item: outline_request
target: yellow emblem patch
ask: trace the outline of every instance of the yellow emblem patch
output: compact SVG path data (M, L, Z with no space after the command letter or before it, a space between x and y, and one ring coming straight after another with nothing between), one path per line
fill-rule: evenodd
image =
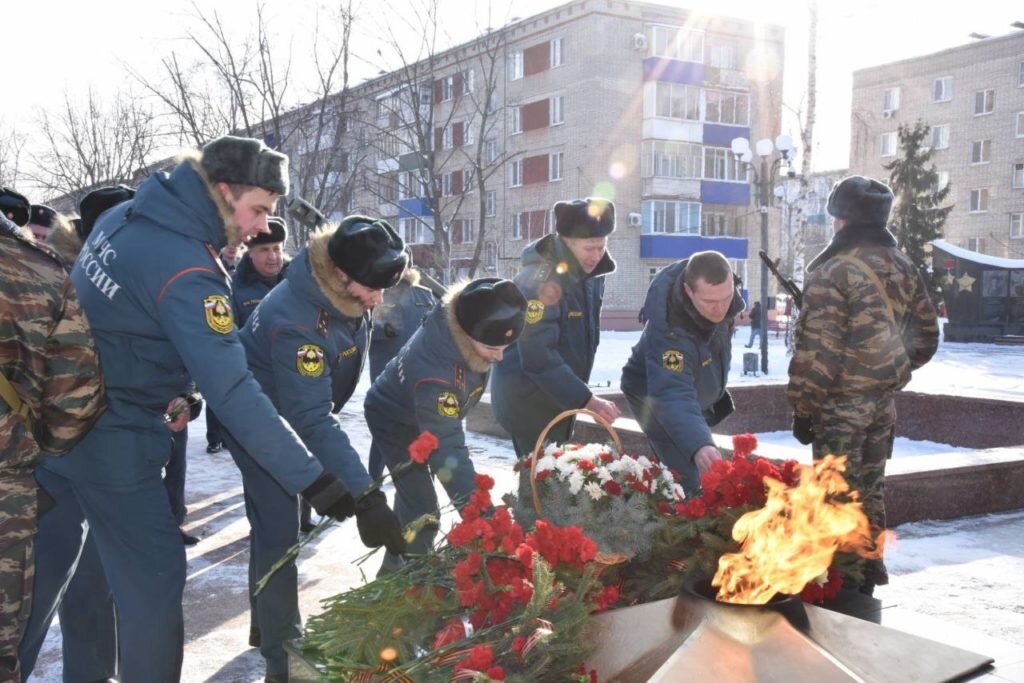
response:
M357 346L353 346L347 349L346 349L341 352L340 356L344 358L349 357L353 355L357 352Z
M458 400L455 394L451 392L441 392L438 397L438 412L441 416L458 418L460 409Z
M309 377L319 377L324 372L324 352L322 348L313 344L304 344L299 347L297 351L297 369L301 375Z
M222 334L227 334L231 332L234 327L234 321L228 301L226 296L220 295L210 295L203 300L204 307L205 319L209 327L216 332Z
M663 366L664 368L674 372L682 372L684 368L684 358L681 351L670 349L662 353Z
M535 299L529 300L526 312L526 324L534 324L540 321L543 317L545 309L545 304L539 300Z
M582 318L583 316L583 312L581 311L569 311L568 314L568 318L572 319L573 318Z

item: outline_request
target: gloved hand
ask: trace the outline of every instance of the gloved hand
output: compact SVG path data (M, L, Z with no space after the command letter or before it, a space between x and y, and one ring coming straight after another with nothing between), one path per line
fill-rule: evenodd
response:
M792 432L794 436L801 444L806 445L811 444L814 440L814 434L812 418L807 416L794 415L792 428Z
M356 514L358 531L361 539L365 546L373 549L383 545L392 555L401 555L405 553L406 545L402 532L402 528L397 517L387 504L386 496L381 491L373 491L359 502Z
M730 393L725 389L721 398L713 404L712 408L713 416L710 426L716 425L731 415L735 410L735 406Z
M356 507L355 500L341 481L331 473L324 471L315 481L302 491L301 495L316 511L321 516L329 516L341 522L356 513Z

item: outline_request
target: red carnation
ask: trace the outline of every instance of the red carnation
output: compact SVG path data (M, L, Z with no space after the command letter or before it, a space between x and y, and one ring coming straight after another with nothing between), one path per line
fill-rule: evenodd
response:
M608 493L612 495L620 495L622 492L621 486L613 480L607 480L601 487Z
M505 673L503 668L499 666L495 666L488 669L486 673L488 677L493 681L505 681Z
M485 474L477 474L475 480L478 488L484 491L490 491L494 487L495 483L493 478Z
M430 432L425 430L410 444L408 449L411 459L418 464L422 464L426 463L430 455L438 448L439 444L438 438Z

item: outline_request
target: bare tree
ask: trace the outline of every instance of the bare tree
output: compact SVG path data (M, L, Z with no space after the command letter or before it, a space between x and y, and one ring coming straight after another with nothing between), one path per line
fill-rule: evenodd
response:
M9 128L0 120L0 186L17 187L21 178L21 159L24 147L24 139L14 127Z
M146 173L147 161L155 149L156 139L153 114L140 101L122 93L116 93L109 102L104 104L90 88L84 103L77 104L65 90L63 104L59 110L38 109L37 114L41 151L31 158L35 169L26 176L44 191L57 195L65 195L75 203L84 193L100 184L131 183Z

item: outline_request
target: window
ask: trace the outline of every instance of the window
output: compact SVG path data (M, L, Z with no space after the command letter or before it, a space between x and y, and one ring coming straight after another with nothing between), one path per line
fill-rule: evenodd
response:
M701 119L701 92L699 87L659 82L656 85L656 116L697 121Z
M1013 165L1012 182L1012 188L1017 189L1024 188L1024 163L1016 163Z
M701 204L696 202L682 202L654 200L642 202L642 210L644 214L643 228L644 234L674 234L699 235L701 220Z
M441 79L441 101L450 101L453 97L453 77L449 76Z
M1024 137L1024 111L1016 113L1015 137Z
M949 125L937 125L932 128L931 135L931 147L936 150L949 148Z
M496 215L496 191L487 191L485 194L485 216L492 217Z
M952 88L953 80L951 76L938 78L933 81L932 98L932 102L944 102L952 100Z
M709 62L711 66L723 69L736 69L736 47L732 44L712 44L709 48Z
M474 240L474 223L472 219L455 219L452 224L450 230L453 244L459 244L472 243Z
M989 163L991 150L991 140L980 140L972 143L971 164L978 164Z
M880 136L880 155L883 157L890 157L896 155L897 142L897 132L888 132L890 133L885 133Z
M883 112L893 112L899 109L900 103L900 88L897 87L885 89L883 97Z
M511 134L517 134L522 132L522 124L521 107L515 106L510 108L511 114Z
M563 180L563 164L564 152L558 152L549 154L549 181Z
M496 244L493 242L488 242L485 244L484 257L484 264L486 269L490 271L496 271L497 251Z
M379 190L379 199L381 203L397 203L399 196L399 186L398 177L394 174L383 174L378 176Z
M558 37L550 41L550 64L551 68L562 66L564 63L563 59L564 37Z
M704 120L718 123L742 125L749 125L749 98L747 94L708 90L704 92L705 100L705 113Z
M475 74L473 69L470 69L463 72L463 93L469 93L473 92L475 84Z
M989 210L990 198L990 192L988 188L982 188L978 189L972 189L970 195L970 212L973 213L987 212Z
M510 163L509 170L509 187L521 187L523 178L522 173L522 160L515 160Z
M1009 231L1009 237L1012 239L1024 239L1024 213L1015 213L1010 214Z
M486 163L494 163L498 157L498 148L496 140L489 139L485 141L484 156Z
M648 278L649 276L648 284L652 283L657 274L664 268L661 267L648 267Z
M399 231L405 241L410 244L425 244L432 243L432 232L419 218L404 218L399 220Z
M441 149L451 149L453 146L453 129L451 125L449 125L444 127L442 132Z
M1018 87L1024 87L1024 62L1020 62L1018 69Z
M721 212L703 211L701 218L701 234L704 236L721 236L728 235L727 226L727 219L725 214Z
M452 173L443 173L441 176L441 196L447 197L452 195Z
M517 50L512 52L509 56L508 69L509 67L509 80L517 80L523 78L523 50Z
M696 143L657 141L643 141L642 148L643 177L665 177L698 179L702 177L703 147Z
M703 63L704 49L704 32L669 26L653 25L648 27L647 34L652 56L656 56L685 61Z
M984 250L985 245L984 238L968 238L966 242L966 248L971 251L980 252Z
M418 89L419 103L422 106L430 106L433 102L433 89L431 80L421 82Z
M975 92L974 116L983 115L991 113L994 109L994 89L988 89Z
M735 156L729 148L709 147L704 147L704 164L703 177L707 179L721 180L739 182L747 182L746 173L743 163L737 161Z
M522 240L524 229L524 224L528 219L528 214L522 213L516 213L511 215L511 240Z
M742 283L747 283L747 269L748 259L728 259L733 273L740 278Z
M470 119L464 122L463 129L463 145L468 146L475 144L474 125L474 121Z
M553 126L564 123L563 106L563 95L558 95L551 98L550 103L550 125Z
M949 171L937 171L935 184L933 187L933 193L938 193L945 189L949 184Z

